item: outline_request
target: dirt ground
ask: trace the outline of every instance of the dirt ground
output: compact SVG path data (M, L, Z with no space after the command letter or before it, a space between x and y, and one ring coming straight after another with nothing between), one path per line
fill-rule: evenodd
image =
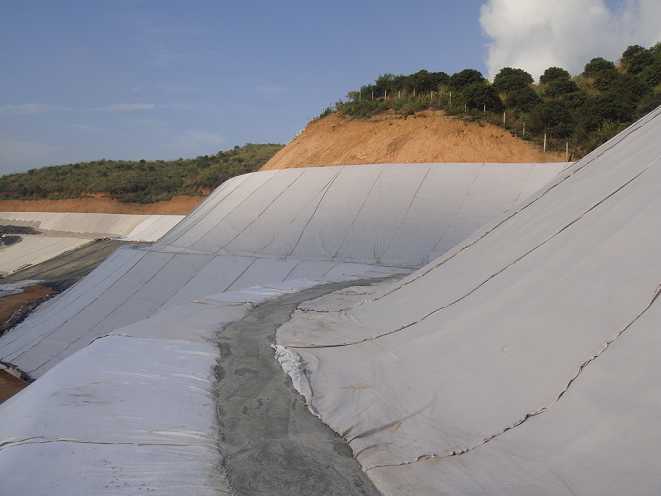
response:
M18 392L28 384L16 377L0 369L0 403L1 403Z
M536 146L513 136L506 130L491 124L470 122L448 117L438 111L426 111L407 118L391 114L383 114L370 119L350 119L334 114L322 119L312 121L305 130L263 166L262 170L300 167L312 165L323 165L385 163L475 162L498 162L515 163L564 161L564 155L555 153L545 153Z
M9 212L71 212L94 213L143 214L171 214L184 215L189 213L204 200L204 196L177 196L170 200L147 204L133 203L126 203L101 195L77 199L51 200L0 200L0 211Z

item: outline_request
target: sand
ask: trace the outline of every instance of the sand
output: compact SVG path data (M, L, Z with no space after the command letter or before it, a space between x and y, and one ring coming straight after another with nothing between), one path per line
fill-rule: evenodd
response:
M545 153L534 145L511 135L508 131L492 124L469 122L449 117L438 111L426 111L406 118L392 114L383 114L370 119L349 119L336 114L310 122L305 130L263 166L262 170L324 165L384 163L476 162L556 162L564 160L564 155L556 153Z

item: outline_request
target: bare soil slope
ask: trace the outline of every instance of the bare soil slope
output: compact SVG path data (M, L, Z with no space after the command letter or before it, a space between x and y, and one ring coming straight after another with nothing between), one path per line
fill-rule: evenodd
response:
M425 111L406 118L392 114L383 114L370 119L351 119L335 114L310 122L305 130L280 151L263 166L262 170L326 165L384 163L474 162L557 162L565 159L557 153L544 153L537 147L512 135L498 126L482 123L469 122L447 116L438 111Z
M94 213L141 214L173 214L184 215L189 213L205 199L201 196L178 196L166 201L145 204L123 202L101 195L75 199L51 200L0 200L0 211L9 212L71 212Z

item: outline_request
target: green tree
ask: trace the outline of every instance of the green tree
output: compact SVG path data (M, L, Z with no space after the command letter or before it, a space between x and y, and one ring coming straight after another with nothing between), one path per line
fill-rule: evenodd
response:
M449 86L455 89L460 89L465 87L473 83L481 83L486 80L483 75L479 71L472 69L466 69L452 75L449 80Z
M566 138L572 134L575 122L573 117L566 105L561 102L555 101L544 102L534 108L530 115L530 127L531 131L539 133L547 132L555 137L562 138Z
M469 108L481 110L486 106L487 111L500 112L503 108L502 101L493 87L486 82L475 82L465 86L461 92L465 100L465 102Z
M570 79L556 79L547 83L543 91L543 95L548 98L555 98L572 93L577 92L579 89L576 83Z
M647 88L652 89L661 84L661 55L657 58L656 58L646 67L639 73L639 79Z
M541 102L541 99L535 91L531 87L527 86L510 92L509 93L506 99L506 106L511 109L524 112L528 112Z
M603 58L599 57L593 59L585 65L584 70L584 75L588 77L594 77L599 74L603 72L610 72L616 70L614 63Z
M546 70L540 78L540 83L544 84L548 84L552 81L563 80L570 80L572 75L564 69L557 67L551 67Z
M501 69L494 79L493 86L498 92L509 92L522 89L530 86L534 81L531 75L525 71L517 68L506 67Z
M639 45L631 45L623 52L621 60L623 66L628 73L633 74L637 74L643 71L647 66L652 64L654 60L653 52Z

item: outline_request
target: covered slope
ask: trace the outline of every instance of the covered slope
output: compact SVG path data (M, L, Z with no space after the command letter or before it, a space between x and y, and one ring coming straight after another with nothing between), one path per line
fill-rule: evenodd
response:
M263 166L262 170L325 165L389 163L454 163L497 162L511 163L550 162L564 160L564 154L544 153L534 145L511 135L508 131L492 124L471 122L447 116L439 111L424 111L408 117L386 113L367 119L355 119L344 117L336 113L310 122L305 129Z
M12 227L19 227L15 243L7 246L0 245L0 275L6 275L45 262L65 253L69 253L91 243L97 239L110 238L140 242L155 242L182 220L184 216L174 215L140 215L116 214L32 212L0 212L0 225L6 232L13 232ZM26 231L27 235L20 232Z
M325 298L300 310L279 332L278 342L301 354L311 373L312 404L324 421L347 438L361 464L385 495L479 494L500 495L549 495L658 494L661 490L661 463L656 455L661 438L658 426L661 369L659 363L661 312L661 234L659 220L661 200L661 109L658 109L571 167L521 206L401 282L376 289L371 298L347 306L345 294Z
M375 494L345 444L306 410L305 405L277 371L271 347L275 326L268 318L289 318L292 302L313 297L297 292L288 303L268 302L276 306L249 313L255 304L324 283L381 277L410 271L535 190L559 172L563 165L488 166L394 166L346 167L260 172L229 180L201 206L152 247L121 248L92 274L45 306L0 339L1 358L29 372L37 381L0 406L0 494L132 495L150 491L171 496L192 492L198 495L233 494L235 484L270 488L267 494L330 494L340 496ZM251 414L256 423L245 424Z
M338 167L261 172L241 176L225 183L194 212L152 247L122 248L84 280L0 339L0 359L15 365L32 376L38 376L70 354L112 330L134 323L166 308L217 293L290 280L337 281L370 274L376 276L410 271L441 253L551 179L563 166L558 164L504 165L446 165L440 167L433 165L405 166L377 166L369 168Z

